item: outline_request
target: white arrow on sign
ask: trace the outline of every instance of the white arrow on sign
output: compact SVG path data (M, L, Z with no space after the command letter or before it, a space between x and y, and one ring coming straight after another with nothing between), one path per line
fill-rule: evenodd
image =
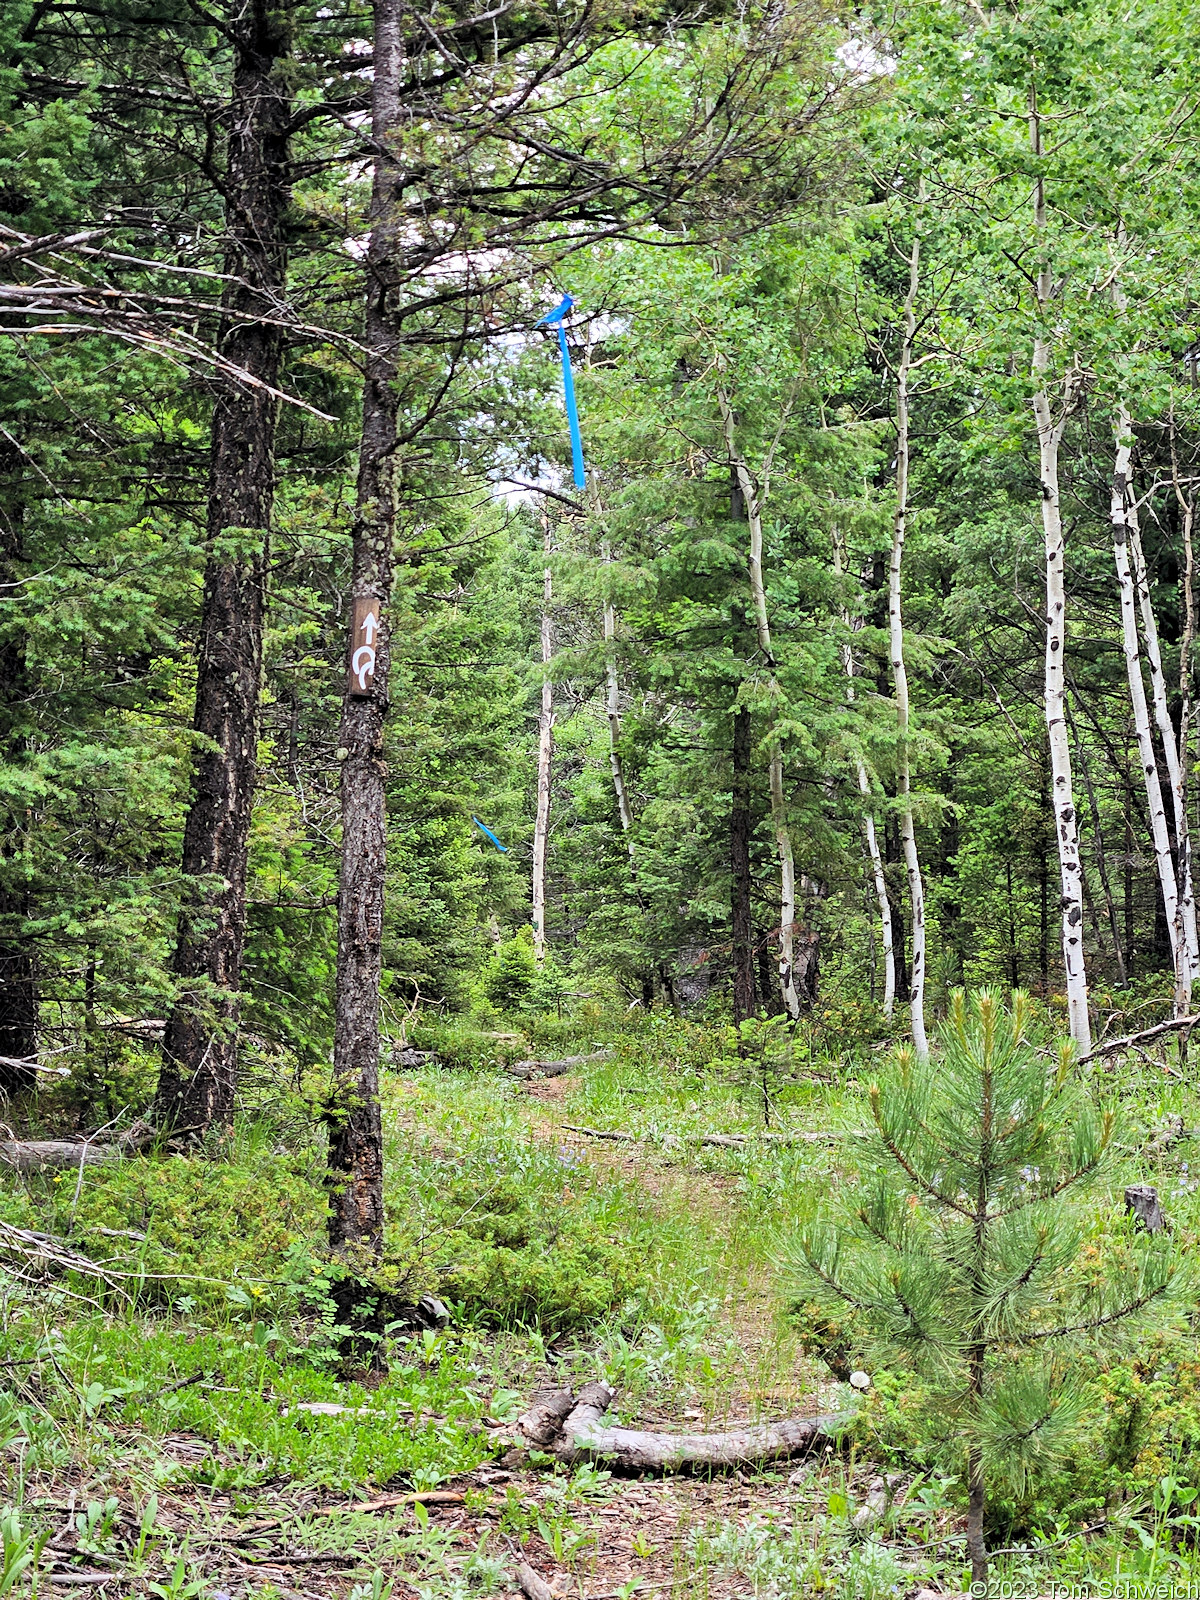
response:
M360 625L367 645L373 645L375 636L378 626L378 619L374 611L368 611Z
M366 646L360 646L354 653L351 665L352 670L358 681L360 689L365 691L367 686L367 678L374 673L376 661L376 654L373 648Z

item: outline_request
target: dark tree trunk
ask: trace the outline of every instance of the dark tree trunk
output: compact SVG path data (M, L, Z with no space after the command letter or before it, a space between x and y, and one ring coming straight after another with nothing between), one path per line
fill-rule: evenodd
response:
M183 847L184 893L172 970L181 982L167 1025L156 1108L159 1123L194 1131L230 1122L234 1106L240 975L246 928L246 874L255 775L269 532L274 485L277 400L263 389L228 384L215 402L208 493L208 545L199 646L194 727L206 742L196 761ZM282 346L281 330L253 315L276 313L286 286L285 226L289 195L288 121L292 110L288 74L279 67L291 49L286 14L263 0L229 6L228 32L235 49L225 196L227 234L225 312L220 341L223 353L264 385L277 386Z
M1130 781L1126 774L1125 793L1124 856L1123 869L1123 909L1126 980L1134 977L1135 939L1134 872L1135 838L1132 822L1133 810L1133 800Z
M341 792L343 836L339 889L334 1078L329 1106L329 1241L348 1271L335 1291L343 1323L352 1329L345 1353L370 1356L377 1367L383 1363L379 1310L363 1280L382 1253L384 1220L382 1139L379 1094L379 1016L386 843L384 732L390 653L388 605L393 583L397 406L395 391L396 325L390 291L394 202L399 181L392 146L397 137L402 40L399 0L375 0L372 128L375 151L364 331L367 356L353 548L352 591L355 600L377 601L379 621L373 682L368 694L345 695L339 740L343 758Z
M730 824L731 904L733 974L733 1014L736 1025L756 1014L752 915L751 910L750 819L751 712L745 708L736 708L733 718L732 764L732 802Z
M796 929L794 971L797 993L804 1011L812 1010L819 1001L819 969L820 931L809 926L803 926Z
M967 1548L972 1570L972 1585L987 1585L988 1560L984 1536L984 1521L986 1505L986 1494L982 1457L978 1449L970 1449L968 1453L968 1495Z
M23 816L6 807L0 821L0 1054L20 1060L32 1059L36 1051L37 991L32 947L20 930L30 911L30 892L23 864ZM6 628L0 636L0 759L11 766L20 763L26 746L26 708L30 692L23 636ZM17 444L0 439L0 595L11 596L19 576L17 568L23 554L24 495L22 485L22 456ZM0 1092L10 1093L30 1086L37 1073L0 1063Z
M761 1011L765 1016L777 1016L783 1014L784 1008L778 980L778 965L772 960L770 932L759 930L755 938L755 949L757 960L758 998Z
M884 851L885 879L893 929L893 955L895 970L897 1002L908 1003L911 998L910 975L906 951L906 926L904 906L904 889L906 885L899 831L894 819L888 817L884 830Z

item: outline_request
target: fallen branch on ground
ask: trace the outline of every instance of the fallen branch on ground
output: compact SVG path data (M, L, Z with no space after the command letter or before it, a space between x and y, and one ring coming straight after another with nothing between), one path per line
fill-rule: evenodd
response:
M554 1591L528 1563L522 1562L517 1569L517 1580L520 1588L527 1600L556 1600Z
M107 1268L76 1252L54 1237L0 1222L0 1254L19 1261L30 1267L41 1267L45 1276L55 1272L76 1272L100 1281L128 1302L131 1298L117 1280L134 1275Z
M851 1416L828 1414L764 1424L753 1424L719 1433L674 1433L607 1426L604 1417L614 1393L604 1382L587 1385L575 1398L570 1410L564 1413L567 1390L539 1391L518 1427L529 1442L571 1465L586 1460L631 1472L684 1472L700 1468L728 1469L805 1454L820 1444L834 1442L851 1422ZM562 1417L555 1434L551 1432L553 1418Z
M1107 1042L1079 1057L1079 1065L1128 1049L1136 1049L1139 1044L1149 1042L1177 1029L1191 1030L1200 1020L1200 1014L1173 1019Z
M663 1135L661 1142L678 1145L692 1143L702 1146L741 1148L750 1143L766 1142L784 1145L802 1143L824 1143L833 1141L840 1137L839 1133L804 1131L789 1134L765 1132L745 1135L713 1133L691 1136L671 1134ZM563 1129L601 1140L629 1143L654 1143L647 1136L638 1136L624 1131L600 1130L564 1122Z

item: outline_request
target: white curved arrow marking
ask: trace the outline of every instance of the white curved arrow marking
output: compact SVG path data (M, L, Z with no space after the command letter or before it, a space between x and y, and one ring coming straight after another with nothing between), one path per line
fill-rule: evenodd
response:
M373 675L376 662L376 653L374 649L368 646L360 646L354 653L351 664L352 671L357 679L361 690L365 690L367 686L367 678Z
M373 645L378 625L378 618L373 610L367 612L360 624L367 646Z

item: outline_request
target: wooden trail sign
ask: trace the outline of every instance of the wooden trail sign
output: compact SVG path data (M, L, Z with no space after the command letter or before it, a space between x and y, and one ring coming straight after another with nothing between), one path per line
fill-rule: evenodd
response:
M381 604L374 596L355 596L353 603L352 626L350 648L348 693L353 697L367 697L373 692L376 663L377 640L381 624Z

